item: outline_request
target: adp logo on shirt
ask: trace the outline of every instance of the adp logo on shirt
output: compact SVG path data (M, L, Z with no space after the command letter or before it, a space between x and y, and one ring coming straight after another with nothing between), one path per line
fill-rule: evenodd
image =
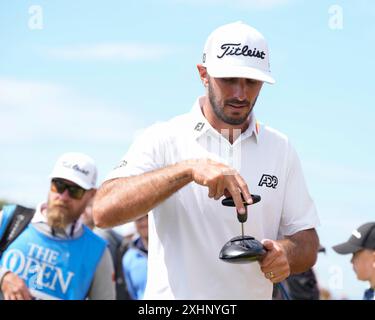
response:
M275 176L271 175L263 174L259 182L258 186L261 186L266 185L266 187L271 187L275 189L278 183L278 178Z

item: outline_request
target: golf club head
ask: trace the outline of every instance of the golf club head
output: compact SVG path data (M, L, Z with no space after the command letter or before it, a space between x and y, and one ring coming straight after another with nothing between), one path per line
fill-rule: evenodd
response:
M230 263L241 264L253 262L259 260L266 252L261 242L250 236L238 236L233 238L224 245L220 253L219 258L224 261Z

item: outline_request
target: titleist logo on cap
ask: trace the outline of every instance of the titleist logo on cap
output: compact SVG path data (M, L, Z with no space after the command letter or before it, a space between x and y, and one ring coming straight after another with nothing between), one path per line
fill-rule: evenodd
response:
M225 43L219 48L223 50L223 51L221 55L217 55L217 58L221 59L225 56L234 55L239 56L241 55L251 57L259 58L263 60L265 57L266 53L263 51L258 50L257 48L251 49L249 49L249 46L245 45L243 47L241 43Z
M89 175L89 171L81 168L76 164L74 165L70 163L64 161L62 165L67 168L72 169L76 171L80 172L85 175Z

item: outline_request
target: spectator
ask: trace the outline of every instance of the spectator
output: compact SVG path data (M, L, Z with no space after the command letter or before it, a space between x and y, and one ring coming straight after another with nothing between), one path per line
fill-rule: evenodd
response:
M351 237L345 242L332 247L339 254L353 254L351 261L354 270L359 280L369 282L370 288L364 292L363 300L375 300L374 292L375 286L375 222L370 222L362 225L357 229L353 230Z
M93 160L86 155L79 153L66 153L59 158L50 176L51 179L47 202L39 204L36 210L26 209L21 206L11 205L4 206L0 214L0 237L1 241L0 276L0 284L1 292L6 300L55 299L72 300L87 299L114 299L115 295L114 283L112 279L113 273L113 264L108 250L105 241L94 234L79 220L84 209L95 194L96 190L97 169ZM27 216L29 222L20 227ZM16 238L12 239L13 234L19 234Z
M128 248L123 257L123 273L124 273L127 286L130 295L133 300L139 300L143 298L144 292L146 286L147 280L147 266L148 244L148 217L147 215L140 218L135 221L136 228L139 235L135 240L130 243Z

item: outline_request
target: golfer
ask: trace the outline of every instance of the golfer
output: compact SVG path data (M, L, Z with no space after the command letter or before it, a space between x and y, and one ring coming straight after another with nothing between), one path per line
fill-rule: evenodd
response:
M314 203L307 190L299 159L292 145L285 135L258 122L253 109L264 82L274 83L269 68L269 51L264 37L255 29L241 22L236 22L219 27L208 37L204 49L202 63L197 65L199 75L205 89L205 95L197 99L189 113L178 116L167 122L154 125L135 141L119 164L109 175L98 191L93 207L94 221L100 227L111 227L139 218L149 212L149 239L148 276L144 299L271 299L273 283L280 282L293 273L298 273L308 270L316 261L319 242L315 228L319 223ZM245 211L240 195L251 205L251 194L259 194L263 200L258 203L248 207L248 219L244 225L245 233L262 241L267 253L261 262L248 264L230 264L219 260L219 252L227 241L240 233L240 226L235 209L222 206L220 199L224 196L233 196L237 211L241 214ZM167 101L167 105L174 106L179 101Z

